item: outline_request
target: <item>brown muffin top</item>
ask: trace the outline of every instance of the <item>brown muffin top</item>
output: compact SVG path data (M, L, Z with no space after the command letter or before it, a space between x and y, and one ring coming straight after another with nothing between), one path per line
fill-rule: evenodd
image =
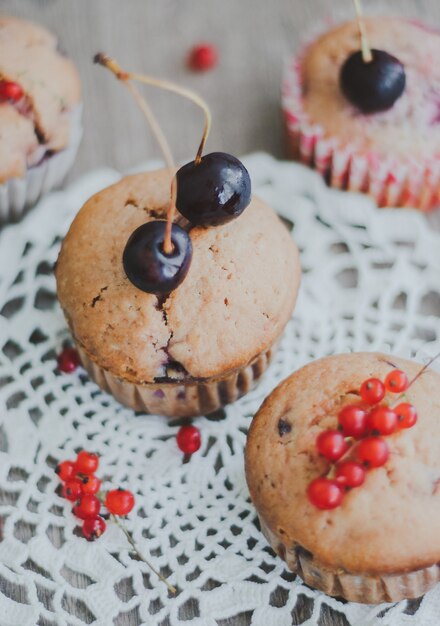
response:
M126 277L122 263L123 250L131 233L144 222L157 218L165 218L172 173L167 169L127 177L92 197L83 207L75 219L63 243L56 270L58 297L75 337L94 361L117 376L135 383L152 382L163 377L173 380L215 377L244 366L279 337L292 312L299 285L300 269L297 249L289 233L273 210L256 197L238 219L217 228L194 227L190 231L193 248L193 257L189 272L182 284L161 304L155 295L141 292Z
M81 92L79 76L74 64L58 50L56 37L41 26L13 17L0 17L0 79L17 82L22 88L26 96L17 104L0 103L0 183L11 177L19 177L24 175L26 168L36 164L48 150L58 151L66 147L70 137L72 109L79 103Z
M437 155L440 150L440 68L438 61L440 54L440 34L420 24L403 19L379 16L364 19L370 47L386 51L395 56L404 64L406 76L406 86L402 95L388 111L366 115L361 112L345 98L339 85L341 66L352 53L360 49L360 40L356 21L344 23L325 33L307 48L302 59L302 92L303 106L312 123L320 125L328 136L338 138L343 145L346 141L361 150L371 150L378 153L411 157Z
M324 430L337 428L337 415L341 407L359 399L352 392L358 390L364 380L373 376L383 379L394 367L404 370L410 379L421 369L420 364L378 353L354 353L328 357L311 363L286 379L266 400L252 422L246 447L246 475L252 499L258 511L272 532L290 549L300 546L311 553L318 563L333 570L340 568L351 573L368 574L398 573L427 566L440 561L440 375L429 369L407 390L406 399L417 408L419 418L415 426L386 438L390 451L390 458L382 468L369 470L364 485L345 494L341 507L328 511L321 511L309 502L306 492L309 482L326 472L328 464L316 451L315 443L317 435Z

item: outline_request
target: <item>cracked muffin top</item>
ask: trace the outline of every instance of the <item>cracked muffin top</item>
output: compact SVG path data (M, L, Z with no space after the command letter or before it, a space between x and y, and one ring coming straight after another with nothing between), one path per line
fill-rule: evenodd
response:
M193 258L188 274L182 284L164 300L136 288L126 277L122 263L123 250L131 233L144 222L166 217L172 173L167 169L127 177L89 199L75 218L63 243L56 269L58 297L76 340L96 363L120 378L137 384L161 380L202 379L215 377L244 366L261 352L269 348L281 334L295 304L300 278L298 251L288 231L273 210L259 199L253 198L245 212L233 222L212 228L192 227L180 216L175 220L189 230L193 248Z
M12 17L0 16L0 81L10 81L19 85L24 94L17 100L10 99L0 102L0 184L11 177L23 177L27 168L39 163L46 154L61 150L67 146L70 138L72 110L80 103L81 87L78 73L73 63L61 53L57 46L57 38L41 26Z
M367 472L365 483L359 488L347 492L339 508L321 511L308 501L307 488L311 480L326 473L328 462L316 452L316 439L321 431L337 427L337 414L343 406L360 400L355 394L364 380L371 377L382 379L395 367L403 370L411 380L422 368L420 364L380 353L354 353L328 357L315 361L296 372L278 386L266 400L252 422L246 448L246 475L253 503L267 526L288 549L302 548L310 552L316 562L331 569L340 568L351 573L370 574L399 573L428 566L440 559L440 375L432 370L427 369L405 393L405 401L415 406L418 413L418 422L411 428L385 437L391 453L385 465Z

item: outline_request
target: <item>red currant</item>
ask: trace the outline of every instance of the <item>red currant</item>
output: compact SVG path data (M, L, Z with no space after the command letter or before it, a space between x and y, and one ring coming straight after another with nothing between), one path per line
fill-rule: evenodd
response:
M367 412L362 407L355 405L348 405L343 407L339 413L338 418L339 423L345 436L349 436L357 438L362 437L366 432L366 428Z
M106 529L106 525L105 520L98 516L93 518L88 518L83 521L82 529L84 536L88 541L92 541L100 537L104 533Z
M74 507L73 511L75 515L81 519L94 518L99 514L101 506L100 502L96 496L87 494L81 496L80 500L78 505Z
M199 429L196 427L191 425L181 426L176 436L177 444L180 450L186 454L192 454L196 452L200 448L201 444L201 437Z
M326 510L335 508L341 504L343 497L343 491L336 481L324 477L320 477L311 482L308 487L307 494L310 502L315 506L320 509Z
M76 472L88 475L94 473L98 469L99 461L99 457L95 454L83 450L78 453L75 463Z
M60 479L64 482L68 481L73 479L75 475L75 469L73 461L64 461L56 466L55 471Z
M368 417L367 424L369 432L375 435L390 435L396 431L398 427L398 417L396 412L392 409L386 406L379 406L374 408L373 408Z
M91 475L87 475L81 480L82 484L82 493L87 494L94 495L99 492L101 485L101 480L93 474Z
M408 403L402 403L394 408L397 415L398 421L398 426L401 428L410 428L416 424L418 417L417 412L414 406Z
M120 489L108 491L106 496L105 505L109 512L118 516L125 516L133 509L135 502L135 498L131 491Z
M362 440L357 447L357 457L361 463L362 463L367 467L375 468L384 465L388 459L389 455L389 451L387 443L382 438L372 436L374 437L368 437Z
M190 68L196 71L206 71L215 67L218 61L218 54L216 48L211 44L204 43L194 46L190 52L188 60L188 64Z
M71 480L64 483L62 487L62 496L70 501L76 501L80 497L81 493L81 483L77 480Z
M389 392L396 393L401 393L405 391L408 387L409 383L407 375L403 371L399 370L392 370L386 377L384 383L386 388Z
M4 80L0 80L0 102L4 102L8 101L17 102L23 97L24 93L22 87L18 83L11 81Z
M370 378L363 382L360 388L360 395L363 401L369 404L376 404L382 401L385 395L385 387L381 380L374 378Z
M75 348L68 347L64 349L58 356L57 360L59 370L64 373L71 373L76 370L80 363L79 355Z
M321 432L316 439L316 446L319 453L327 459L331 461L335 461L341 458L346 451L348 446L343 434L339 431L333 430L330 430Z
M363 484L366 474L364 467L357 462L348 460L349 461L342 462L336 466L336 482L344 487L351 487L349 488L357 487Z

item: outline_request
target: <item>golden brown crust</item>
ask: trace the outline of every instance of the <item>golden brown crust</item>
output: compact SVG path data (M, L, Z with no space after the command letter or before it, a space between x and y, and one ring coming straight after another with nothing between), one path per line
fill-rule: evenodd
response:
M217 228L194 228L190 231L194 250L192 264L185 280L161 306L156 296L139 291L126 278L122 265L122 253L129 236L140 224L156 217L164 218L169 197L171 174L167 169L128 177L92 197L83 207L74 221L62 246L56 273L59 300L76 339L97 364L122 379L140 384L165 376L172 378L183 375L172 371L172 361L178 362L192 379L217 377L244 366L270 347L279 337L292 312L299 285L300 270L297 250L288 232L273 211L256 198L237 220Z
M363 486L346 494L341 506L331 511L321 511L309 503L306 494L307 487L312 479L326 472L327 462L318 456L315 446L316 437L323 429L336 428L339 408L357 398L349 393L358 389L363 380L371 376L382 378L392 369L390 362L412 376L422 367L416 363L376 353L356 353L329 357L316 361L297 371L279 386L267 399L255 417L250 430L246 450L246 473L252 500L269 530L290 550L300 546L311 553L318 564L333 571L340 569L353 574L376 575L406 572L427 567L440 560L440 415L439 375L430 369L407 391L407 400L416 406L420 417L416 426L387 438L391 454L390 459L384 467L370 471ZM279 427L280 418L290 426L290 431L280 436Z

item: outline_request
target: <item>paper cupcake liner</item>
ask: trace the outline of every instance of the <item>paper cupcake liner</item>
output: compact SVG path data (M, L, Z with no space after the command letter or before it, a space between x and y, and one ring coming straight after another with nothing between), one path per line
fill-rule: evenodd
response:
M79 105L72 113L72 129L69 144L65 149L43 159L40 164L29 168L24 178L12 178L0 186L0 225L9 222L16 222L22 217L26 210L36 203L41 197L52 189L60 186L72 165L79 147L82 135L82 127L81 123L82 113L82 105Z
M77 343L76 345L82 364L92 379L100 388L114 396L118 402L136 411L176 418L189 417L208 414L236 400L246 394L254 387L268 367L276 350L274 346L257 356L247 365L224 376L203 380L190 380L174 382L164 382L137 384L129 382L114 375L100 366L90 358L86 351Z
M379 576L352 574L339 568L335 570L331 570L321 565L314 558L312 554L298 545L293 547L284 545L280 539L268 527L260 516L259 518L262 532L275 552L286 562L290 570L298 574L307 585L322 591L328 595L363 604L378 604L386 602L395 602L405 599L417 598L423 595L433 587L440 579L440 566L435 563L428 567L403 573L390 574Z
M285 72L282 91L282 104L287 140L288 156L313 168L319 172L330 186L340 189L370 194L378 206L411 207L427 212L440 205L440 158L432 156L416 162L410 159L392 159L371 151L363 151L353 143L342 144L336 136L328 137L321 126L314 124L303 107L301 80L301 54L290 62Z

